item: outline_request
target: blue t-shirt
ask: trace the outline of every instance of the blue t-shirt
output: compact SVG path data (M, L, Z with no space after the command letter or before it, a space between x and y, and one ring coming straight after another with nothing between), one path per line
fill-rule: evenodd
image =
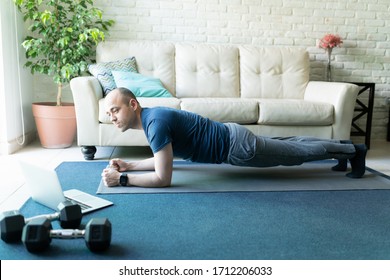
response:
M153 108L143 108L141 114L142 125L151 148L154 153L158 152L169 143L172 143L173 152L174 156L189 160L196 162L213 163L222 163L227 157L229 150L229 130L224 124L202 117L196 114L185 111L163 107L155 107Z

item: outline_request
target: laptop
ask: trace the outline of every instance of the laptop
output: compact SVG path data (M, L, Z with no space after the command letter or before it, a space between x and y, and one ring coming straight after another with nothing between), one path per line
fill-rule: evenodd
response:
M54 210L58 211L57 207L59 203L68 200L76 204L79 204L84 214L112 205L112 202L89 194L76 189L74 189L63 191L56 172L53 170L43 168L24 161L20 161L20 165L28 186L30 190L32 199L37 202Z

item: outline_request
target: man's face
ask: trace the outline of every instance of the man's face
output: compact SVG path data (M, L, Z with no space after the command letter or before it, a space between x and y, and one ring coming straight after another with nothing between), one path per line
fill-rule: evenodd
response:
M122 97L119 92L113 90L105 99L105 106L106 112L110 118L113 124L123 132L129 129L133 123L135 119L136 115L133 108L129 101L129 104L125 103Z

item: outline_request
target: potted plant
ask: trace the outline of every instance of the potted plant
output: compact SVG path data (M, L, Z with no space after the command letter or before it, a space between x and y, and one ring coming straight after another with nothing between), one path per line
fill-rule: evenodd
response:
M22 44L25 50L27 61L25 66L31 69L32 74L39 73L52 76L54 82L57 86L57 95L56 102L41 102L33 104L33 114L36 122L38 133L42 146L48 148L63 148L71 146L76 134L76 124L74 104L61 102L63 87L73 78L80 75L87 70L88 64L92 62L91 58L95 57L95 48L97 44L105 39L105 31L115 23L111 20L103 20L101 10L93 6L93 0L13 0L15 4L23 15L23 19L28 23L28 28L31 34L25 38Z

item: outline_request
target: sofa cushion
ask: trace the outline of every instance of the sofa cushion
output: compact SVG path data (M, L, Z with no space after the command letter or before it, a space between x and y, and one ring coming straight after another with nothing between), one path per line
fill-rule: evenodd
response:
M138 73L147 76L151 76L159 79L167 90L172 94L175 95L175 46L172 42L152 41L137 41L124 39L126 40L107 40L98 44L96 51L96 60L99 62L104 62L122 59L125 57L135 56L136 60Z
M112 71L114 78L117 87L123 87L131 90L133 94L137 97L172 97L168 90L164 88L161 82L158 78L150 77L145 76L137 73L118 71Z
M238 47L226 45L202 44L176 44L176 51L175 65L176 75L176 96L180 98L205 97L239 97L239 58Z
M137 72L136 62L134 57L130 57L125 59L107 62L103 62L89 65L88 68L89 72L98 79L103 89L104 96L108 94L109 92L117 87L114 80L112 73L113 70L122 71L126 71Z
M277 99L273 100L269 99L259 100L260 111L258 123L268 125L287 125L316 126L320 125L322 126L334 124L334 108L332 104L319 102L315 102L291 99L289 100L283 100Z
M142 107L144 108L149 107L159 107L157 106L167 107L171 108L180 109L181 100L177 98L173 97L167 98L157 98L139 97L141 98L137 98L137 99Z
M258 103L256 100L236 98L181 98L181 109L188 111L193 112L216 121L225 122L233 122L241 124L245 124L256 123L258 119Z
M160 106L173 108L178 109L180 109L180 101L178 98L172 97L163 98L155 97L139 97L137 99L142 107L144 108L149 107L155 107ZM106 112L104 104L104 98L103 98L99 100L99 122L102 123L107 124L111 124L111 121L109 117Z
M310 66L309 55L307 51L299 48L285 47L267 47L245 46L240 46L240 69L241 97L246 98L299 99L303 99L304 93L309 80Z

